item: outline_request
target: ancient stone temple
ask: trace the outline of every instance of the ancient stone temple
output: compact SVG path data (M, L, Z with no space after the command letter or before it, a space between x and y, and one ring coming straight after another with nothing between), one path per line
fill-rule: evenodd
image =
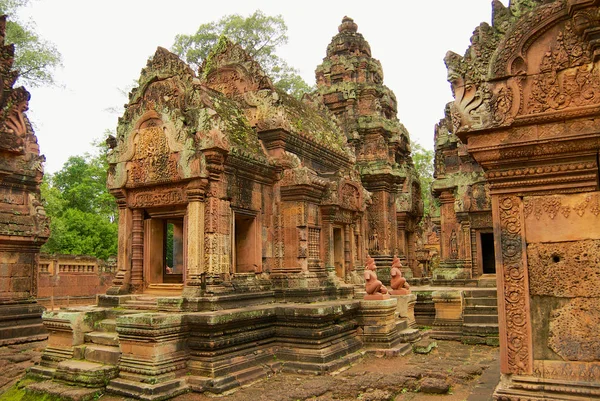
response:
M274 288L278 296L306 301L335 298L342 294L350 295L353 289L344 283L364 259L365 209L370 196L361 183L354 164L354 155L347 149L345 138L324 108L320 111L276 90L257 64L240 48L223 39L210 58L205 60L200 79L174 55L160 48L142 75L139 88L133 92L124 117L120 121L115 146L110 156L109 187L118 200L120 209L119 275L109 294L143 293L168 290L189 300L209 294L225 294L247 286ZM263 282L261 273L270 273L268 285Z
M44 157L40 155L36 137L26 114L30 95L23 87L13 88L18 74L12 70L14 53L14 45L4 45L6 16L2 16L0 20L0 128L0 345L39 340L47 337L41 318L43 308L36 303L37 287L37 275L36 271L40 248L46 241L49 235L49 225L40 199L40 185L42 178Z
M495 275L495 262L491 208L491 200L488 184L481 167L467 152L466 147L453 131L451 116L449 114L435 126L434 142L435 146L435 159L434 180L432 191L440 206L440 265L431 273L435 284L445 284L450 280L455 284L477 284L477 280L485 274Z
M501 400L587 400L597 398L600 379L600 311L598 248L600 220L600 203L598 153L600 149L600 73L598 39L600 28L600 2L595 0L568 0L564 1L512 1L508 9L498 1L493 1L493 25L482 24L475 31L470 47L464 57L449 53L446 58L455 99L451 111L454 132L467 147L467 151L484 169L491 193L498 289L502 380L496 390L495 398Z
M365 171L371 162L357 163L353 145L363 140L359 134L350 142L338 118L315 95L300 101L275 88L258 64L240 47L222 37L196 74L175 55L160 47L147 63L119 121L116 137L110 137L108 187L119 205L119 249L115 281L96 306L70 308L44 314L44 322L51 334L40 365L32 372L45 377L143 399L164 399L190 390L219 393L280 370L318 374L337 369L359 358L363 349L403 354L420 335L414 324L414 300L408 294L375 301L362 299L365 292L364 263L368 256L373 197L365 188ZM409 203L411 190L420 193L413 179L407 136L397 121L392 93L382 87L380 67L369 91L372 103L384 95L384 108L364 119L364 135L382 138L384 148L367 150L381 154L376 172L389 181L383 190L386 210L381 221L381 245L371 248L389 256L400 249L410 255L410 246L399 247L396 235L403 234L402 241L410 239L396 219L406 214L407 226L422 213L419 200Z
M362 184L372 195L372 203L368 205L366 215L368 227L367 250L381 266L390 267L394 255L398 255L407 269L403 272L407 277L422 276L415 255L415 229L423 214L423 206L420 190L420 184L410 157L410 141L408 132L397 118L397 101L391 90L383 85L383 72L380 62L372 57L369 44L357 30L357 24L350 18L344 17L339 32L327 47L327 55L317 70L317 96L336 116L355 154Z

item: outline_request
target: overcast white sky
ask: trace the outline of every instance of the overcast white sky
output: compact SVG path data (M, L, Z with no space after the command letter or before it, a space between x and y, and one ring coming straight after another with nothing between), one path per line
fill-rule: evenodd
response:
M325 55L327 46L344 16L352 17L371 47L373 56L381 61L384 72L384 83L394 91L398 100L398 116L408 129L412 139L428 149L433 149L433 127L443 115L444 104L452 100L443 59L447 49L463 55L475 26L491 19L491 0L437 0L419 1L397 0L346 1L224 0L209 1L195 0L114 0L92 1L70 0L37 0L21 12L23 19L30 18L35 22L40 36L53 42L63 55L64 67L55 73L61 88L29 88L32 94L29 116L34 123L41 150L46 157L46 172L53 173L60 169L69 156L92 151L91 140L103 138L106 128L114 129L126 98L120 89L128 87L138 77L147 60L159 46L170 48L177 33L194 33L200 24L216 20L224 15L236 13L246 16L258 9L270 15L282 14L288 26L289 43L278 54L296 67L307 82L314 83L314 71ZM120 113L110 112L115 107Z

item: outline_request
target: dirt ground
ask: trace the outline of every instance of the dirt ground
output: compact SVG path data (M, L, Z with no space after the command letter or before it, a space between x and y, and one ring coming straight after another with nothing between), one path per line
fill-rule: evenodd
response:
M299 400L322 401L348 401L352 400L373 401L409 401L487 401L491 399L491 392L498 379L498 347L464 345L458 342L437 340L437 346L429 355L413 354L395 357L379 357L369 354L348 368L330 375L314 376L304 376L280 373L220 396L189 393L175 398L176 401L205 401L218 399L224 401L295 401ZM0 377L0 394L15 383L18 378L24 374L26 368L38 362L44 343L4 347L0 348L0 366L5 366ZM105 401L123 401L125 398L106 395L100 398ZM447 394L436 394L431 392L443 391L449 387Z

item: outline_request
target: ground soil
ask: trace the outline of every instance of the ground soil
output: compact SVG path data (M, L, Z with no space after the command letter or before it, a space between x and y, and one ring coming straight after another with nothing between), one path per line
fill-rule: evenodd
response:
M437 341L437 347L428 355L415 354L393 357L380 357L368 354L356 363L344 370L330 375L312 376L278 373L253 384L219 396L190 393L176 397L175 401L213 401L217 398L223 401L294 401L298 400L325 401L348 401L352 400L373 401L393 400L398 401L487 401L491 399L491 392L498 379L498 348L478 345L467 345L452 341ZM44 343L34 343L0 348L0 366L5 366L0 377L0 394L13 384L24 374L26 368L38 362ZM106 395L100 398L105 401L123 401L125 398ZM449 391L445 394L431 394L422 391L444 391L449 385Z

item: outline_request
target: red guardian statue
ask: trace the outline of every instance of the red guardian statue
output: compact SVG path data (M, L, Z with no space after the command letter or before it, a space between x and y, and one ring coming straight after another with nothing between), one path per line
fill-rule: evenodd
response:
M365 289L366 293L364 299L369 300L380 300L389 298L388 290L377 277L376 271L376 267L374 259L368 255L367 256L366 264L364 274L366 285Z
M391 277L391 289L390 294L395 295L407 295L411 293L410 287L406 280L402 275L401 269L402 265L398 257L394 256L390 273Z

